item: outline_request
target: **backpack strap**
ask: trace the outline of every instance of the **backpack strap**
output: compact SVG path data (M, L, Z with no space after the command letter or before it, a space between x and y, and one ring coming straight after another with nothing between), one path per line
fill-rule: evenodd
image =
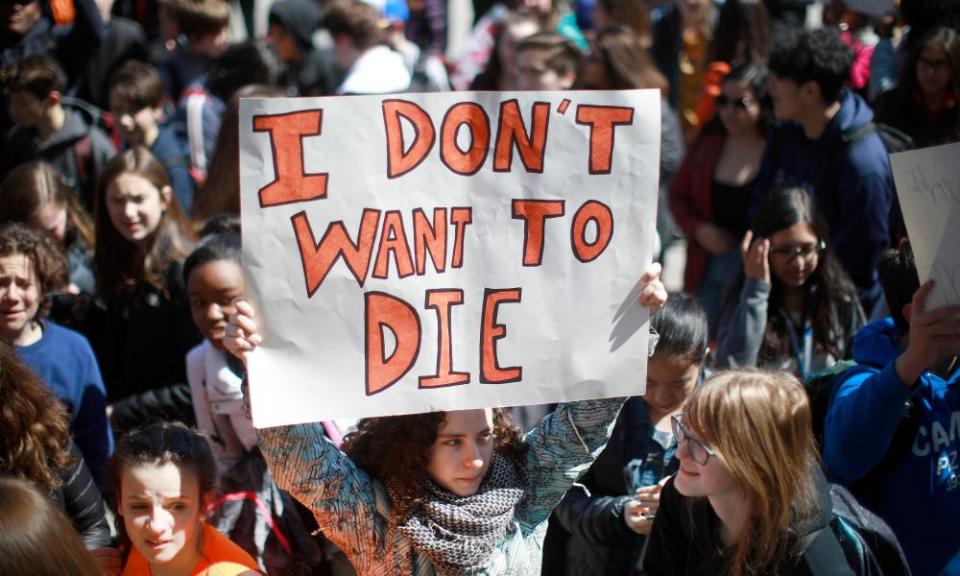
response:
M292 549L288 539L274 520L273 512L266 505L255 491L238 491L225 494L207 505L205 514L209 515L215 510L227 502L242 501L249 501L253 503L259 515L264 521L271 532L276 538L280 545L287 554L292 554Z
M854 573L848 563L846 556L833 528L833 524L839 520L835 515L828 525L802 537L798 543L802 562L811 576L850 576ZM795 566L791 573L797 572Z
M871 121L852 131L841 134L842 150L844 151L870 134L878 131L877 125Z
M882 460L861 478L850 486L851 491L861 503L869 509L875 508L879 500L878 490L883 484L880 480L885 477L894 469L910 454L921 424L922 417L918 401L912 397L904 403L904 413L897 425L889 446Z

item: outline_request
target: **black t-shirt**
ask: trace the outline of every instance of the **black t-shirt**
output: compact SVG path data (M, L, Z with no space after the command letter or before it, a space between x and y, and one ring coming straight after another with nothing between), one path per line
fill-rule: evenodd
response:
M748 228L747 215L752 202L753 186L752 181L740 186L723 183L713 178L711 192L715 225L733 234L737 239L742 238Z

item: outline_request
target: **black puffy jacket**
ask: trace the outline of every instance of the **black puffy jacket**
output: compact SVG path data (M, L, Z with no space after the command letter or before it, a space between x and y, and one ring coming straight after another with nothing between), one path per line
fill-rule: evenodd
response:
M111 541L109 527L105 517L104 504L98 487L88 469L78 448L71 441L69 450L75 461L74 465L61 472L61 483L50 494L53 501L70 519L86 548L93 549L111 547ZM9 473L5 463L0 462L0 472Z

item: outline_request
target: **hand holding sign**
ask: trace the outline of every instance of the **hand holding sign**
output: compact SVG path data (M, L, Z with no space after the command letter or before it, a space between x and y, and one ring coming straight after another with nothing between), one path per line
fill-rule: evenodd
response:
M905 315L909 323L909 336L907 348L896 360L896 371L902 382L911 387L915 384L923 371L936 368L939 364L952 357L960 355L960 305L954 305L933 309L926 309L925 302L934 287L934 282L929 280L917 290Z
M248 302L239 298L235 303L235 312L229 315L224 338L224 345L229 352L243 361L245 368L246 366L248 353L253 351L263 341L257 332L255 312Z

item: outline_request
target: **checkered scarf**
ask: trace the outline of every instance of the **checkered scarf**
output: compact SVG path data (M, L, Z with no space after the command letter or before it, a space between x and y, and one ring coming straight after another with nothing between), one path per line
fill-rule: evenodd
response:
M412 541L414 548L429 558L440 576L468 574L485 566L513 520L515 506L524 497L526 490L526 479L521 468L507 457L494 452L490 467L476 494L465 497L455 495L428 480L427 490L422 502L397 529Z

